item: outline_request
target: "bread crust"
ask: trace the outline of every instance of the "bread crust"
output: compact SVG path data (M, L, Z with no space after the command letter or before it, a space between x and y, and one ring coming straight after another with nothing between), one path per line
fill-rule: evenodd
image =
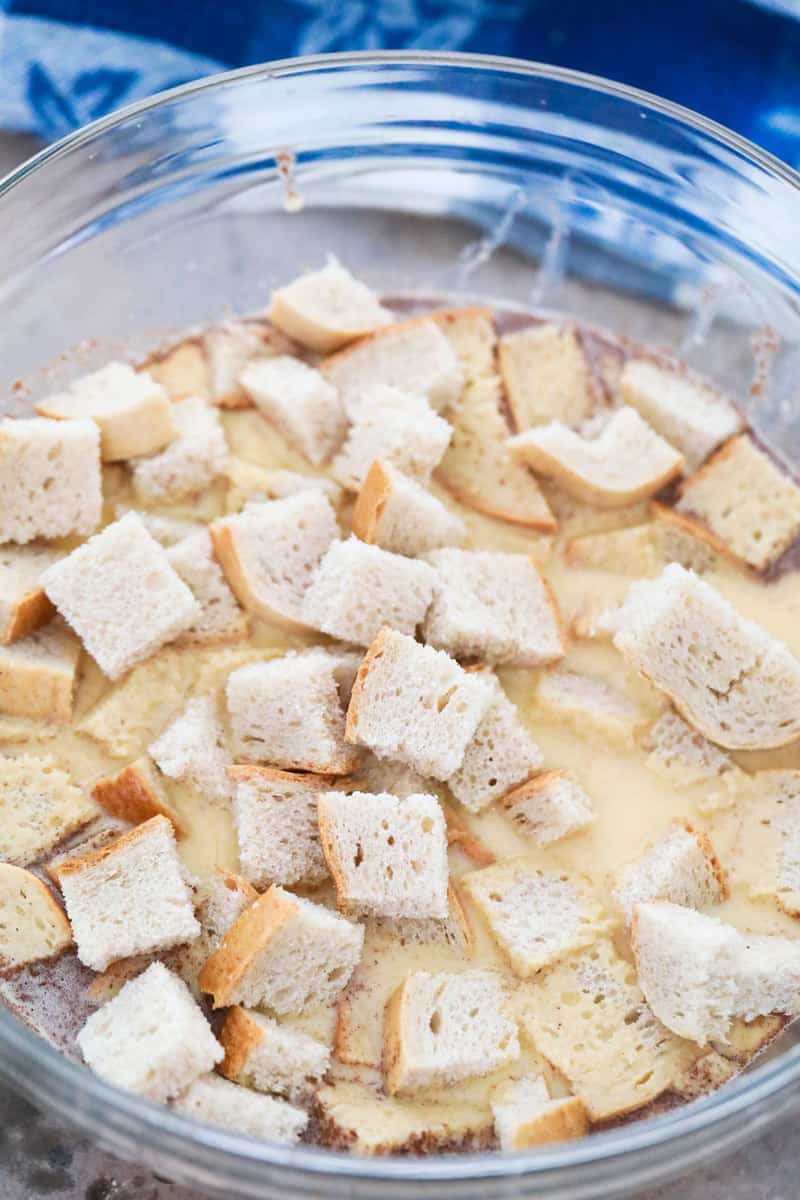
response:
M235 532L226 519L212 522L208 527L214 554L235 597L243 607L265 621L277 624L293 632L309 632L309 627L271 608L258 597L248 578L246 570L240 556Z
M730 891L727 873L720 863L713 845L709 836L705 831L696 829L686 818L675 818L672 823L674 828L680 828L695 838L716 882L719 893L719 902L729 899Z
M225 1057L217 1068L222 1075L235 1082L242 1076L248 1060L253 1052L264 1039L264 1031L250 1017L246 1010L239 1006L233 1006L227 1012L217 1037L225 1052Z
M383 626L375 639L364 655L355 678L347 711L345 727L345 741L351 744L358 744L358 737L357 730L359 718L359 712L367 679L370 671L383 655L385 644L392 631L389 626Z
M493 853L468 826L454 806L444 801L440 802L446 821L448 845L455 845L467 857L478 866L489 866L495 863L496 857Z
M2 635L2 644L10 644L29 635L49 621L56 613L55 607L41 587L36 587L19 599L14 608L11 618Z
M360 540L370 544L375 544L379 524L392 492L391 480L381 460L374 460L362 484L352 513L351 524L352 531Z
M55 957L72 944L73 939L71 925L66 915L49 888L38 876L23 868L4 861L0 866L0 904L3 898L3 892L12 891L16 893L23 887L34 894L35 899L30 904L30 908L37 907L40 915L38 926L43 919L51 928L55 941L54 947L45 954L27 957L21 962L15 962L4 955L2 945L0 945L0 972L5 972L48 958Z
M384 1019L383 1062L384 1075L387 1092L392 1096L397 1095L402 1090L406 1080L407 1070L403 1045L402 1029L405 1010L408 1000L408 977L393 993L386 1005Z
M189 831L175 810L153 785L155 780L148 778L147 767L142 759L130 764L116 775L98 780L92 790L93 797L105 810L118 817L133 824L140 824L157 815L163 816L171 822L177 838L184 838Z
M244 911L234 923L218 947L204 963L198 975L198 984L201 991L211 994L214 1008L226 1007L233 992L244 976L255 958L296 914L297 906L289 897L273 886Z

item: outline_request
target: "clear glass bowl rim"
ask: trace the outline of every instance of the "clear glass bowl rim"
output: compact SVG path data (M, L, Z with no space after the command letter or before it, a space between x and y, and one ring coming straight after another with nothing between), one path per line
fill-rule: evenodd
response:
M235 1164L282 1168L323 1178L327 1176L364 1181L450 1182L509 1177L523 1178L603 1163L669 1147L681 1139L708 1132L800 1082L800 1045L728 1084L723 1092L652 1118L548 1149L504 1154L486 1152L425 1158L403 1157L363 1158L304 1145L287 1148L198 1123L107 1083L62 1054L25 1027L0 1005L0 1070L31 1098L48 1107L47 1081L57 1085L58 1096L81 1096L81 1103L62 1116L81 1128L97 1124L83 1112L115 1112L114 1131L125 1136L135 1130L144 1143L176 1153L196 1147L222 1155L232 1169ZM49 145L0 180L0 199L35 172L113 128L172 102L243 81L357 67L410 66L510 73L591 90L639 105L685 125L728 148L800 193L800 173L748 139L692 110L645 91L592 74L511 57L474 54L400 50L352 52L283 59L204 77L120 108ZM214 1174L227 1164L217 1159Z

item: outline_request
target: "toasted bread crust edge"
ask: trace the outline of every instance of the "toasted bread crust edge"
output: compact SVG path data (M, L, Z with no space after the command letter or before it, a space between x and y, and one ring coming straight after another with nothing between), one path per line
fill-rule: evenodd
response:
M2 635L2 644L7 645L27 636L48 622L55 615L56 609L41 587L37 587L25 594L16 604L11 617Z
M351 531L362 541L369 544L375 543L380 522L392 492L391 482L382 461L377 458L372 464L362 484L356 500L351 519Z
M253 1052L264 1039L264 1032L251 1018L248 1011L238 1005L228 1009L217 1037L225 1052L225 1057L216 1069L225 1077L235 1082L244 1074L248 1060Z
M695 828L689 821L683 818L676 818L672 823L674 828L680 828L694 837L700 850L703 855L716 882L719 893L718 902L724 901L729 898L730 892L728 874L722 866L709 836L706 832Z
M0 945L0 973L9 973L28 965L59 956L73 941L72 929L69 920L48 886L36 875L22 867L8 862L2 862L0 866L0 889L2 889L4 876L11 876L14 881L19 880L20 875L24 876L25 886L35 892L47 908L48 918L58 939L58 944L51 952L33 959L26 959L24 963L16 964L5 958ZM18 886L16 882L11 885Z
M247 572L239 553L235 531L231 524L236 516L227 516L211 523L208 527L214 554L232 591L242 607L268 622L277 624L286 629L295 632L308 632L310 627L271 608L257 596L247 577Z
M353 685L346 715L345 730L345 741L352 745L359 745L358 731L359 710L362 702L368 676L374 664L382 658L385 644L391 633L391 628L387 625L380 629L377 636L366 652L361 662Z
M274 885L246 909L233 924L217 949L206 960L198 975L198 985L202 991L211 994L214 1008L226 1007L234 990L239 984L256 956L263 951L269 942L297 913L297 904L287 895L282 895Z
M188 831L178 814L154 786L145 767L138 761L130 764L116 775L98 780L92 790L93 797L98 804L111 814L135 825L144 823L154 816L160 815L170 820L177 838L184 838Z
M453 805L445 801L440 801L446 824L448 845L456 845L466 857L479 866L486 866L493 865L496 861L496 857L492 852L470 828Z

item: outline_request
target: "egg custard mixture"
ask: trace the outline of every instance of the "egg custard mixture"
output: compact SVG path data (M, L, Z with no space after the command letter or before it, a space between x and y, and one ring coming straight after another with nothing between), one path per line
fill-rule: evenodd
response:
M776 1037L800 1005L800 490L786 469L753 437L734 403L676 361L577 326L484 307L450 309L381 300L335 261L275 291L266 317L219 324L132 366L116 361L36 403L36 416L0 421L0 995L27 1026L110 1083L206 1123L272 1142L308 1142L365 1155L523 1149L577 1137L695 1099L727 1083Z

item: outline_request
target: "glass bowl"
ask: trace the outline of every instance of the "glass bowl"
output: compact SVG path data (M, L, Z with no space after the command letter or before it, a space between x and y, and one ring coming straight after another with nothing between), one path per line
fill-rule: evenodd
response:
M800 239L796 237L800 176L753 145L687 110L604 80L518 61L470 56L402 53L296 59L204 80L117 113L51 146L0 183L0 386L6 412L25 413L36 395L115 355L141 355L171 335L231 314L263 309L271 287L333 253L384 293L477 298L562 312L675 351L738 397L756 430L792 466L800 462L796 380L800 363ZM0 1076L122 1157L219 1196L285 1200L289 1197L432 1198L455 1200L557 1196L564 1200L626 1194L733 1148L799 1104L800 1052L790 1028L771 1057L708 1099L586 1139L525 1153L363 1160L311 1147L281 1148L199 1125L105 1084L0 1011Z

